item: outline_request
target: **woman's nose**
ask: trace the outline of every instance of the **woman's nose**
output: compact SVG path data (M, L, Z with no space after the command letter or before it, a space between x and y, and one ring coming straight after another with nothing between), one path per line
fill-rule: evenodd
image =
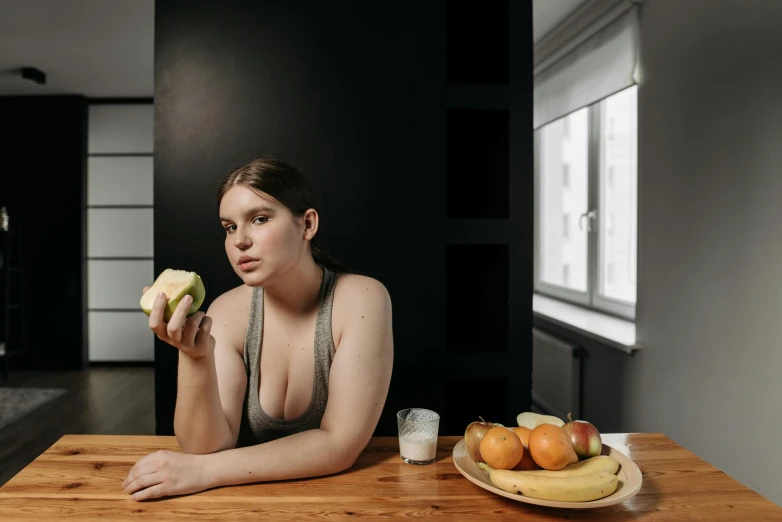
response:
M251 246L250 238L245 234L241 231L237 230L234 235L234 245L238 248L245 248Z

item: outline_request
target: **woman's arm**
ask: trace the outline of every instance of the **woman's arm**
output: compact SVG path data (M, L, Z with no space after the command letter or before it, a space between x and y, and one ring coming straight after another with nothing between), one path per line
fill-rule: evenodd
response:
M236 333L245 331L246 326L241 313L229 314L231 302L228 294L223 294L212 303L206 314L211 320L211 341L205 349L194 353L180 349L177 384L177 395L174 422L174 428L177 439L184 453L205 454L236 447L243 401L246 388L246 374L242 357L235 345ZM169 323L174 323L174 316Z
M259 445L229 450L204 457L210 487L254 482L293 479L338 473L352 466L371 438L381 414L389 388L393 363L393 345L391 303L385 287L375 280L361 277L353 280L348 294L349 309L346 314L346 324L330 371L328 403L319 429L299 433Z
M390 300L384 287L375 280L356 276L352 278L343 302L349 303L345 316L346 323L330 372L328 404L319 428L295 434L263 444L202 455L190 455L167 451L161 451L145 456L134 465L123 483L126 492L135 500L193 493L218 486L309 477L338 473L352 466L371 438L381 414L389 388L393 362L393 347ZM197 423L188 421L183 414L182 425L189 429L189 445L208 444L206 439L196 441L198 426L208 429L206 415ZM215 398L211 396L213 417L217 417ZM184 450L185 437L177 433ZM187 400L194 400L199 397L193 392ZM190 404L193 413L199 409Z

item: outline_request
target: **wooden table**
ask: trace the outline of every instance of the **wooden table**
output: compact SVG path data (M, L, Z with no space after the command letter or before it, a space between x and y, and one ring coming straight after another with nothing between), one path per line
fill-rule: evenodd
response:
M134 462L157 449L180 450L174 437L66 435L0 489L0 520L157 520L167 520L189 516L223 520L263 519L267 520L342 519L408 519L431 518L468 521L495 520L531 521L565 519L613 521L636 520L724 520L741 521L782 520L782 509L708 464L661 434L604 434L604 442L630 456L643 471L644 483L638 494L623 504L595 510L556 510L513 501L481 489L464 478L453 465L451 451L461 437L440 437L436 463L424 466L407 465L400 460L397 438L374 438L351 470L336 475L302 480L219 488L194 495L141 502L132 502L120 486Z

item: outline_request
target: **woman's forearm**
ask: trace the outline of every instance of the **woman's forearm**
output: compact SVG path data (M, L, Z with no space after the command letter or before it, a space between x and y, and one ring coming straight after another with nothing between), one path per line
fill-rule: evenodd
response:
M194 358L180 351L179 355L177 395L174 423L175 434L180 445L185 453L211 453L233 447L235 443L235 438L231 431L221 404L215 366L214 352L210 348L202 358Z
M207 469L211 487L242 484L255 482L285 480L327 475L340 472L352 466L357 456L357 452L348 452L338 446L330 433L320 429L315 429L298 433L262 444L229 450L205 456Z

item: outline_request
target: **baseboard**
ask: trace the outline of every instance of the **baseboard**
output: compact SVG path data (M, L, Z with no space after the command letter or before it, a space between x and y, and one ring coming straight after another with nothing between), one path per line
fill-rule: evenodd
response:
M89 368L100 367L145 367L154 368L155 364L154 361L89 361Z

